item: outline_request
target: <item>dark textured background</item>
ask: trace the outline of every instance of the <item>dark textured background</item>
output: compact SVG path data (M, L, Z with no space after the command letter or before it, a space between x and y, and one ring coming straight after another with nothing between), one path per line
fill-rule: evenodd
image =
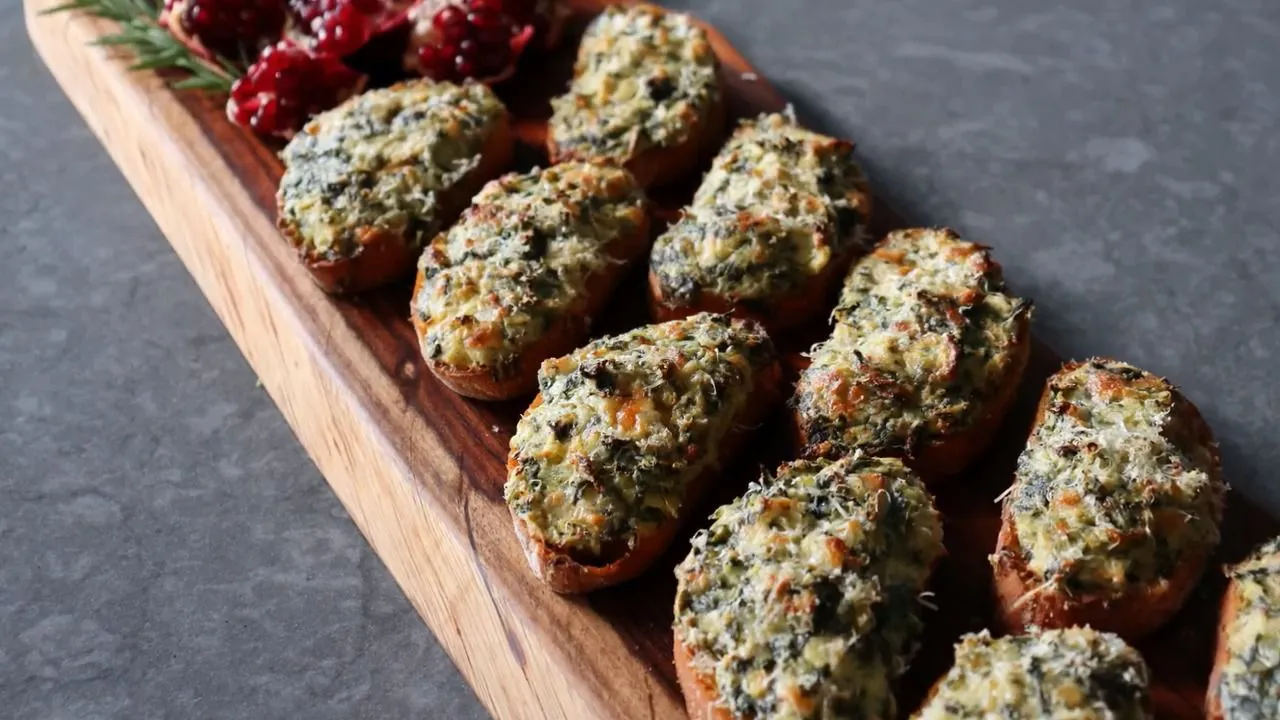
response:
M29 48L16 0L0 9L0 367L0 718L483 717L483 711L323 483L163 238ZM1280 354L1280 132L1280 6L1273 0L1061 3L1069 9L1013 0L703 1L683 3L717 25L820 127L853 137L880 193L920 223L945 224L994 246L1015 289L1037 300L1036 332L1066 355L1112 354L1173 378L1199 404L1221 438L1235 502L1247 498L1280 512L1276 475L1280 392L1271 374Z

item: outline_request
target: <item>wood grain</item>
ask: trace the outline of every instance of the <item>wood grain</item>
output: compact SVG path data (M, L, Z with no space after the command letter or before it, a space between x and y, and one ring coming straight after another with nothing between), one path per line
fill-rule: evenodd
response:
M159 76L127 72L127 60L90 44L110 27L81 15L39 15L60 0L24 0L31 37L43 58L164 232L340 500L491 713L500 718L682 718L671 657L672 565L687 552L687 532L651 573L637 581L583 598L557 597L532 577L514 537L502 496L506 447L523 403L486 404L465 400L446 390L423 368L407 315L409 284L352 300L332 300L317 289L273 226L273 195L281 170L274 148L228 124L217 101L169 90ZM1052 351L1038 343L1018 403L989 456L939 491L949 553L935 580L936 604L919 661L901 683L901 706L909 711L950 661L951 644L958 634L990 623L990 570L984 557L993 548L1000 517L994 499L1007 485L1043 380L1060 362ZM1198 717L1209 668L1215 610L1223 585L1213 571L1188 607L1166 628L1141 645L1155 673L1157 706L1162 717ZM524 165L538 161L550 94L567 79L571 48L546 57L528 58L538 72L522 72L498 89L519 120ZM720 35L712 32L727 88L731 118L783 108L783 100ZM703 516L785 455L785 423L779 417L761 430L760 450L739 461L696 515ZM1276 525L1233 497L1223 557L1235 559ZM596 333L617 331L644 322L643 267L623 285ZM697 182L692 178L684 186L663 190L656 198L669 218ZM823 328L808 328L781 340L794 353L821 336ZM905 223L881 204L875 222L877 234ZM583 15L601 2L575 0Z

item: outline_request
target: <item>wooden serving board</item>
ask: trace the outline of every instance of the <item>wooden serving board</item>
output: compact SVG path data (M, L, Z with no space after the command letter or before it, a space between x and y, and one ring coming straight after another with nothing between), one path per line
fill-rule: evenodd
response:
M57 79L109 152L170 241L340 500L491 713L502 718L683 718L671 657L672 566L687 552L687 532L658 565L638 581L581 598L555 596L530 574L501 496L507 443L523 404L485 404L462 399L438 384L422 365L408 317L409 284L353 300L333 300L318 290L274 227L274 193L281 169L273 147L229 124L217 100L171 91L156 74L128 72L128 60L90 44L111 26L81 15L39 13L62 0L24 0L31 39ZM1054 352L1038 342L1017 409L1007 420L993 451L967 474L938 489L949 555L934 578L936 612L928 613L924 649L900 686L901 709L907 714L950 663L951 644L958 635L990 624L990 571L986 561L1000 524L995 498L1006 488L1044 378L1060 363ZM1156 703L1161 717L1199 717L1223 580L1212 569L1192 601L1173 623L1140 646L1154 671ZM555 54L527 58L526 67L498 90L517 116L520 137L535 147L545 131L546 99L566 81L574 42ZM733 118L781 109L785 102L718 33L711 29ZM736 463L707 504L691 514L697 527L712 509L785 456L782 425L775 421L761 430L763 450ZM1274 524L1233 496L1222 557L1235 559L1274 528ZM644 322L642 268L620 290L597 332L616 332ZM657 196L668 217L690 193L697 177ZM794 354L822 335L821 328L779 342ZM882 205L876 208L876 233L905 224ZM574 0L579 22L606 3L599 0ZM538 162L538 151L528 147L522 163Z

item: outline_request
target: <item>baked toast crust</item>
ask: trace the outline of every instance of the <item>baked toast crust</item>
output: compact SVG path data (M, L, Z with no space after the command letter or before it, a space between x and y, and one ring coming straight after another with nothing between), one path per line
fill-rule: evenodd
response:
M1017 537L1016 525L1010 507L1007 502L1002 512L1002 523L993 559L997 619L1007 633L1022 632L1032 625L1047 629L1087 624L1096 630L1114 633L1129 641L1148 635L1169 620L1181 607L1203 573L1213 547L1208 547L1186 555L1170 577L1142 585L1131 586L1118 596L1098 594L1069 594L1051 587L1027 568ZM1224 492L1220 456L1211 432L1195 406L1175 389L1175 405L1184 413L1196 441L1211 449L1213 463L1211 480L1220 493ZM1031 432L1045 419L1052 390L1047 386L1041 397ZM1069 372L1082 366L1082 361L1065 364L1061 372ZM1221 524L1221 506L1219 502L1216 523Z
M1254 550L1243 562L1223 569L1230 579L1221 602L1213 665L1208 684L1204 707L1209 720L1222 720L1225 716L1220 688L1231 659L1231 632L1243 630L1247 633L1256 633L1256 639L1263 640L1266 624L1261 627L1251 625L1251 617L1242 619L1243 625L1237 626L1240 613L1245 611L1255 618L1259 616L1271 619L1271 607L1265 604L1271 593L1263 589L1259 598L1241 583L1270 583L1270 577L1256 577L1250 572L1240 572L1243 565L1268 568L1267 574L1271 576L1280 560L1280 544L1274 539ZM1262 706L1248 707L1247 699L1238 695L1232 704L1245 716L1259 717L1274 709ZM1246 666L1253 658L1245 657ZM1274 702L1274 696L1265 699ZM1262 603L1259 608L1253 603Z
M1016 342L1010 347L1011 361L1005 380L994 394L985 401L979 415L968 428L957 433L931 439L917 447L909 455L891 452L887 455L903 455L903 462L920 474L929 485L958 474L980 456L992 443L1010 409L1016 401L1031 354L1030 316L1023 316L1016 330ZM823 447L810 447L804 421L800 413L792 411L792 424L796 447L807 456L822 455L826 452Z
M316 283L327 293L337 295L358 293L379 287L409 276L413 271L421 249L414 249L404 234L366 227L358 236L359 248L352 256L333 259L314 256L305 251L303 239L295 227L284 221L280 206L282 199L277 198L277 227L298 251L300 259ZM486 182L500 174L511 164L514 151L514 138L509 115L504 111L482 147L479 164L445 192L438 195L438 205L442 226L448 226L458 217Z
M665 296L658 275L651 269L648 274L649 308L655 323L687 317L702 312L726 313L740 318L756 320L762 324L771 335L783 333L807 322L822 313L829 303L837 287L860 249L852 247L831 262L823 271L809 279L804 285L765 300L751 303L736 302L715 293L701 291L692 304L680 304Z
M751 434L766 418L781 397L781 368L775 360L761 370L748 394L752 399L732 424L732 428L721 443L717 459L695 478L686 484L679 514L646 533L637 535L627 550L607 564L597 565L585 563L533 536L522 519L512 514L514 528L533 573L558 593L569 594L584 593L630 580L641 574L663 554L712 484L744 445ZM514 456L509 454L507 468L510 473L515 467ZM541 405L542 397L539 393L530 407Z
M479 400L504 400L532 393L537 388L537 372L543 360L566 354L583 344L589 335L592 319L601 313L623 276L647 251L649 236L649 219L646 213L644 221L633 230L610 243L609 254L616 261L607 263L586 281L586 291L580 301L570 308L541 336L522 349L511 367L498 374L489 366L458 367L444 362L427 361L427 366L436 378L456 393ZM426 336L427 326L412 312L411 320L420 339ZM423 273L419 269L412 297L417 297L425 281Z
M692 665L692 656L677 635L673 642L673 653L678 682L682 693L690 720L731 720L732 716L726 708L716 705L717 697L713 679L706 675L695 670Z
M1208 683L1205 704L1206 717L1210 720L1223 720L1224 716L1221 703L1221 697L1218 691L1222 676L1228 660L1228 632L1240 609L1240 598L1236 581L1232 580L1228 585L1221 604L1220 617L1216 637L1214 660Z
M625 160L622 164L633 176L640 187L645 188L666 185L683 178L694 172L718 147L724 135L727 120L723 96L720 92L709 106L706 113L694 126L687 139L677 145L653 147ZM596 159L588 154L560 148L553 133L548 133L546 147L549 160L554 164L575 160L588 161Z

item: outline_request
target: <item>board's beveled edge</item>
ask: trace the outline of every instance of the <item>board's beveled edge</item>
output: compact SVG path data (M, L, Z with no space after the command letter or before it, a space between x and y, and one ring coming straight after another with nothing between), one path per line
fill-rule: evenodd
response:
M418 460L411 465L432 468L433 482L447 484L453 476L466 529L436 522L439 500L419 481L382 424L399 397L393 382L381 374L356 376L364 387L353 388L335 362L371 364L357 338L303 275L280 271L281 262L294 262L276 236L176 99L155 75L130 73L125 61L89 44L110 26L78 14L41 15L57 0L24 0L28 31L39 54L149 210L338 497L487 708L497 717L674 717L684 714L680 701L624 646L624 641L580 603L566 599L553 621L571 620L577 626L552 628L560 635L575 634L606 641L612 633L615 647L597 646L590 663L566 645L549 642L552 629L528 620L530 597L495 592L471 537L468 488L455 480L463 470L420 419L408 420L419 429L408 449ZM184 139L181 147L167 134L149 132L156 120ZM267 252L252 240L270 237ZM604 669L593 664L603 658L616 665Z

